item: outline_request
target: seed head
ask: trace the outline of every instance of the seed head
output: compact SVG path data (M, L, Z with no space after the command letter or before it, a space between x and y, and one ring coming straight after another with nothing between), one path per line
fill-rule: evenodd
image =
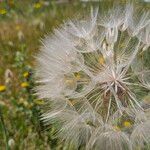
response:
M36 89L39 99L45 99L48 109L42 116L43 121L47 124L52 123L60 124L61 128L58 129L58 136L65 140L65 142L70 144L77 148L81 146L88 150L127 150L142 148L150 141L150 124L149 111L144 108L142 104L142 99L150 89L149 66L145 66L144 55L148 53L150 40L150 12L145 10L134 7L131 3L124 6L118 6L102 13L97 9L91 10L91 16L85 20L68 21L59 28L54 30L54 34L46 37L43 41L43 45L37 59L38 64L36 72L37 81L38 85ZM142 53L143 57L139 57Z

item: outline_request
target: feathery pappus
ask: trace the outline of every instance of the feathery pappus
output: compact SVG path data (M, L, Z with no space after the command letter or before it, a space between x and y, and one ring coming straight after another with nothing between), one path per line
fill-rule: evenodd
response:
M124 6L114 6L110 9L103 12L99 9L91 9L91 13L87 19L77 20L68 20L60 27L54 30L53 34L43 39L42 43L41 50L37 57L36 79L37 83L36 91L39 98L45 100L48 108L42 115L42 119L45 124L59 124L57 135L60 138L65 141L66 144L73 145L74 149L78 149L82 147L87 150L135 150L144 148L150 146L150 103L146 103L143 101L144 97L148 95L150 88L150 66L144 62L149 61L150 43L150 11L137 7L129 3Z

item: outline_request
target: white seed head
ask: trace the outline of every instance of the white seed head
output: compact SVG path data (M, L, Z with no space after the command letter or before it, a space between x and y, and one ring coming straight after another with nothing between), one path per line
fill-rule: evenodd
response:
M136 149L145 146L144 143L148 143L150 138L150 119L146 113L141 101L142 101L142 96L138 93L141 92L145 96L150 89L149 66L145 66L145 63L143 59L138 60L141 53L144 54L149 52L150 34L150 24L149 11L145 11L142 9L134 8L132 4L128 4L125 6L117 6L104 13L99 13L98 9L92 10L89 18L85 20L69 20L59 28L54 30L54 34L46 37L43 41L43 45L40 52L37 57L36 77L38 86L36 87L37 95L41 98L46 100L47 110L42 114L42 119L46 124L59 123L58 136L60 137L68 144L72 145L76 148L82 145L85 149L106 150L117 150Z

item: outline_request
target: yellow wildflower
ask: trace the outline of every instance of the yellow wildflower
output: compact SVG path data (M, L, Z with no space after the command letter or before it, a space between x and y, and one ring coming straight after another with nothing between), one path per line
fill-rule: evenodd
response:
M0 9L0 13L1 15L5 15L7 12L7 10L5 9Z
M2 92L6 90L6 86L4 85L0 85L0 92Z
M29 76L29 72L24 72L23 75L25 78Z
M23 87L24 88L29 86L29 83L27 82L23 82L22 84L21 82L21 87Z
M105 64L104 63L104 59L101 55L98 60L101 65Z
M131 127L131 123L129 121L125 121L123 124L125 127L130 128Z
M38 9L41 8L42 4L41 6L41 3L35 3L34 6L34 8Z

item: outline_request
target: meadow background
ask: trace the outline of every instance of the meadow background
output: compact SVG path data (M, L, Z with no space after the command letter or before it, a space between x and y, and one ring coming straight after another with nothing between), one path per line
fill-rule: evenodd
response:
M34 66L36 65L34 55L35 57L38 52L41 44L41 40L46 34L51 33L54 28L59 26L64 21L75 16L81 15L79 13L84 13L90 9L91 5L97 5L97 2L86 2L75 0L65 1L67 0L53 0L55 1L47 0L0 0L0 150L10 149L19 150L57 150L64 149L68 150L68 147L63 147L63 142L55 138L55 133L56 131L54 126L44 126L40 120L40 116L42 112L42 108L44 107L44 101L35 97L33 87L35 86L34 75ZM105 4L111 5L110 1L104 0ZM144 4L141 0L142 4Z

